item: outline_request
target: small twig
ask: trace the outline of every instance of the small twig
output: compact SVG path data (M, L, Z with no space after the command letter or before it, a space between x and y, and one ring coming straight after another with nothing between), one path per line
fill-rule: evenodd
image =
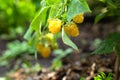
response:
M115 73L115 80L119 80L119 71L120 61L120 57L118 55L116 58L115 65L115 69L114 67Z
M96 64L97 63L93 63L91 67L90 76L87 77L86 80L90 80L94 77L95 73L94 75Z

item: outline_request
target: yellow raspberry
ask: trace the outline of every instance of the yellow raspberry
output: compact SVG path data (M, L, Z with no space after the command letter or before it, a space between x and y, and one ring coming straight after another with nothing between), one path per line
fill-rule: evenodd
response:
M41 51L40 53L43 58L48 58L50 56L51 52L51 51L50 47L44 47Z
M83 14L79 14L77 15L73 18L73 21L76 23L82 23L84 19L84 18Z
M57 19L49 19L48 22L48 28L51 33L55 33L54 34L59 32L61 28L62 24L61 20Z
M77 25L75 23L71 23L67 25L64 27L65 32L70 36L75 37L79 35L79 31Z
M50 47L45 47L42 43L38 43L37 47L37 51L40 53L43 58L48 58L50 56L51 52L51 51Z

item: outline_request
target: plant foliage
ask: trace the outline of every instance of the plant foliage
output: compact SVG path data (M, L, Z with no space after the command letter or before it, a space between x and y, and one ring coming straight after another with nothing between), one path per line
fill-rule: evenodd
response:
M109 36L104 40L103 40L98 48L99 49L97 49L92 53L95 54L105 54L110 53L114 51L117 51L117 55L120 56L120 34L116 32L109 34Z
M13 60L14 59L16 58L14 57L20 56L22 52L23 53L27 53L25 52L29 53L33 53L34 51L32 47L27 44L29 43L25 42L22 42L22 43L18 41L14 41L14 42L9 43L7 46L8 49L4 52L3 53L3 54L0 58L0 65L4 65L2 66L9 64L9 61Z
M84 0L42 0L41 3L41 7L40 12L36 15L31 23L29 28L24 37L25 39L30 40L32 38L38 38L36 39L39 43L40 39L39 41L38 37L34 37L37 36L41 37L43 36L49 32L48 29L48 19L53 18L57 18L61 20L62 22L62 26L68 22L71 22L73 17L78 14L88 12L90 12L90 10L86 1ZM77 46L71 41L68 35L63 35L62 38L64 39L62 39L65 44L69 46L74 48L74 49L78 50ZM65 34L64 30L62 30L62 34ZM68 41L65 40L67 39ZM53 41L55 41L54 39Z
M36 13L36 11L37 7L35 3L33 3L33 0L8 0L6 1L0 0L0 34L4 35L5 37L3 38L16 38L16 34L17 36L19 35L23 35L23 33L26 28L26 24L28 24L33 18ZM16 30L19 29L20 27L21 31ZM9 35L9 36L6 35L10 34Z
M94 1L100 3L96 6L101 8L99 9L100 11L96 17L95 18L94 24L95 23L97 23L98 22L105 17L109 17L107 16L111 17L115 16L116 17L120 17L120 13L119 15L120 11L120 0L98 0ZM99 4L100 4L100 5L99 6Z
M100 72L100 73L95 76L94 75L94 80L113 80L113 74L111 73L110 72L107 76L104 72Z

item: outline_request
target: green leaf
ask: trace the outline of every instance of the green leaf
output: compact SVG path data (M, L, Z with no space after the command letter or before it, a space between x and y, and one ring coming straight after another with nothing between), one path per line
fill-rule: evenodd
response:
M69 48L65 50L65 53L68 54L72 52L73 50L70 48Z
M94 75L94 80L106 80L106 74L103 72L99 72L99 75L98 73L95 77Z
M86 80L86 78L82 77L81 76L80 80Z
M105 40L103 40L98 48L99 49L97 49L92 53L95 54L105 54L113 52L114 48L117 50L118 50L118 54L120 54L119 51L120 44L119 46L120 42L120 34L115 32L110 34L109 35Z
M117 43L115 47L116 52L119 57L120 57L120 43Z
M55 18L57 14L58 13L60 8L59 5L54 5L52 6L51 7L49 17L50 18Z
M94 75L94 80L113 80L113 76L112 73L109 73L107 77L106 74L103 72L99 72L99 75L98 73L95 77Z
M30 39L32 35L30 34L32 34L34 30L30 27L29 28L25 34L24 37L24 39L29 40Z
M64 51L62 49L58 49L53 52L53 53L57 55L56 59L60 59L60 60L65 57L73 51L71 50L73 49L69 48Z
M61 0L46 0L47 5L57 5L55 4L59 5L61 2Z
M78 51L78 47L71 41L67 35L64 30L64 28L62 28L62 39L65 44L69 46Z
M54 51L54 54L59 55L60 55L64 53L64 51L60 49L58 49Z
M106 78L106 74L104 72L100 72L99 75L103 78L101 79L105 79Z
M45 27L48 15L47 12L48 14L49 7L45 7L41 9L39 13L39 14L36 15L31 23L29 28L25 35L24 36L25 39L28 40L32 37L33 32L36 31L41 33L41 28L42 26Z
M117 8L117 7L113 1L111 0L107 0L107 4L112 8L114 9Z
M120 33L114 32L110 34L109 35L107 38L107 39L111 39L113 44L114 42L116 47L116 43L118 46L120 42Z
M62 61L59 59L55 59L54 58L53 63L51 67L51 69L53 69L57 70L61 68L62 66Z
M99 48L95 50L92 54L104 54L111 53L113 50L115 46L115 44L113 40L114 39L107 39L103 41L102 41L99 47L97 47Z
M95 22L95 24L99 22L99 21L105 17L105 13L102 13L98 14L95 18L94 24Z
M38 15L36 15L32 22L31 21L30 28L31 26L33 30L39 31L41 25L44 26L45 26L48 15L49 14L47 14L50 7L45 7L43 8L42 8Z
M15 42L12 42L8 44L7 43L7 48L8 48L3 54L0 58L0 59L5 60L7 60L7 61L15 58L16 56L21 55L26 52L31 53L33 53L32 49L27 43L26 41L25 43L25 41L21 43L22 42L17 41L13 41ZM0 61L1 63L1 60Z
M110 72L106 78L106 80L113 80L113 74L111 73Z
M89 6L88 5L86 1L87 0L71 0L71 1L68 6L67 19L69 22L70 22L72 18L78 14L86 12L90 12Z

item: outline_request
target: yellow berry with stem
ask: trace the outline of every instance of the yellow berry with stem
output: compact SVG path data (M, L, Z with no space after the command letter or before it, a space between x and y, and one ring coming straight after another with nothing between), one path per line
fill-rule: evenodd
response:
M56 33L57 33L61 30L62 22L60 19L49 19L48 22L48 28L50 32L55 34Z
M79 35L79 30L76 24L75 23L71 23L64 26L65 33L66 32L69 36L76 37Z
M50 56L51 52L51 48L49 47L44 47L41 51L41 56L44 58L48 58Z
M84 20L84 15L83 14L79 14L77 15L73 18L73 21L76 23L82 23Z
M47 47L45 46L43 45L45 44L39 43L37 45L37 50L41 55L43 58L48 58L50 56L51 52L51 49L48 45Z

